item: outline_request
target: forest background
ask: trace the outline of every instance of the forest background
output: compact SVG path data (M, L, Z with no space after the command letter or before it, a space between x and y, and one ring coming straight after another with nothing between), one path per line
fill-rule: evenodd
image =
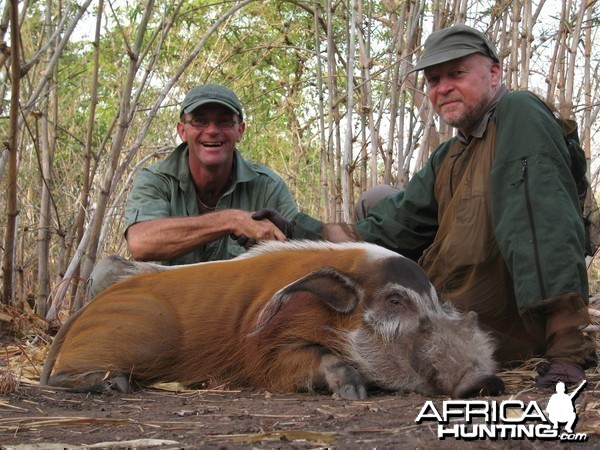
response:
M127 256L121 219L127 194L139 169L165 156L180 142L175 129L181 101L189 88L209 81L227 85L237 93L245 109L246 133L239 147L245 157L270 166L285 179L302 210L324 221L352 220L354 200L362 190L382 182L402 187L421 166L436 146L454 133L436 119L426 98L421 74L408 72L420 55L424 40L431 31L462 22L485 32L499 48L505 82L510 90L529 89L555 105L563 116L577 120L595 194L598 180L598 113L600 109L600 63L599 10L596 0L496 0L338 0L306 1L104 0L26 1L10 0L0 4L0 219L2 264L0 302L12 308L29 308L52 321L82 305L86 280L96 260L113 252ZM590 264L592 283L599 278Z

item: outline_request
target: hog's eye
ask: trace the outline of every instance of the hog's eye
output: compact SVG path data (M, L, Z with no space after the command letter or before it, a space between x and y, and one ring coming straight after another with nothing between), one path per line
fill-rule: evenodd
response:
M403 314L416 312L416 308L414 304L409 297L401 293L395 292L397 293L391 293L386 296L386 300L392 309Z
M407 303L407 299L399 294L397 293L392 293L387 296L387 301L395 305L402 305Z

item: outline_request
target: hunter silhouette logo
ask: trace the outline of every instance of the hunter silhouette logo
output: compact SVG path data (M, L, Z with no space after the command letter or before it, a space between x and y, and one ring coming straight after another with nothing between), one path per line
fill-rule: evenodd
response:
M552 395L546 408L548 415L548 419L553 423L553 429L557 429L559 423L566 423L564 430L568 433L573 433L573 427L577 418L574 405L573 400L585 384L587 380L583 380L579 386L570 394L565 393L565 384L559 381L556 385L556 393Z
M473 400L447 400L436 406L432 399L425 402L415 421L419 424L428 421L437 422L437 437L442 440L452 438L459 440L506 440L510 439L519 440L555 440L580 442L588 440L586 433L574 433L573 429L577 420L574 400L586 383L584 379L571 393L567 393L565 384L559 381L556 385L556 392L550 396L544 413L537 401L526 402L515 399L501 401Z

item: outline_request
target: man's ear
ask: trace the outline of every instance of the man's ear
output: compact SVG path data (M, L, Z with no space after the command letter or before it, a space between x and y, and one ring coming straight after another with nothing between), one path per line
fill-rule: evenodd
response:
M492 81L494 87L498 87L501 84L502 70L501 66L499 62L494 61L491 66L490 69Z
M180 120L177 124L177 131L180 138L182 142L186 143L187 142L187 138L185 134L185 126L183 122L181 121Z
M239 126L238 131L239 129L237 140L236 138L236 142L240 142L242 140L245 130L245 122L241 121L243 122L240 122L238 126Z

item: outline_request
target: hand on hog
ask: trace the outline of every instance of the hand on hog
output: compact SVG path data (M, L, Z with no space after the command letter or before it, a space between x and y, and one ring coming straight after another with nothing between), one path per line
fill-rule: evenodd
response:
M247 250L258 243L258 241L243 234L239 235L231 234L230 236L233 240L237 241L238 245L242 246L243 247Z
M262 208L257 211L253 213L252 218L256 220L269 219L288 239L292 238L293 233L294 229L294 224L283 217L277 210L270 208Z

